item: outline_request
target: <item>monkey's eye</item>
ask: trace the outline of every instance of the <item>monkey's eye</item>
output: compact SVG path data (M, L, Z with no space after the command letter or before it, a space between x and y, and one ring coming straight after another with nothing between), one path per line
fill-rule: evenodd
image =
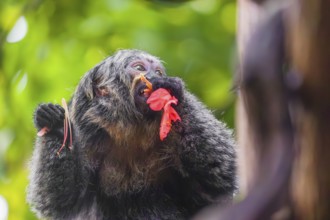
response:
M135 70L142 71L146 71L146 68L141 64L137 64L133 65L133 67Z
M156 72L156 74L160 75L164 75L163 74L162 70L158 69L154 72Z

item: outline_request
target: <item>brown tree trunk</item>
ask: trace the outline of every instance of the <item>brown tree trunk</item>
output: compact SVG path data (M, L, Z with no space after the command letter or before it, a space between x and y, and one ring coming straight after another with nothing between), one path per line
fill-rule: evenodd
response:
M300 83L297 91L297 99L291 112L291 117L297 130L294 138L297 145L298 156L296 157L291 179L291 198L286 199L292 202L294 219L330 219L330 166L330 47L330 0L303 0L294 2L286 11L284 21L286 28L286 52L289 58L289 65L293 70ZM255 129L253 125L258 118L252 115L256 113L248 110L249 106L258 106L253 99L245 98L250 90L242 90L237 104L237 130L240 149L240 179L242 191L247 192L260 180L259 168L260 162L265 155L262 149L268 146L260 146L262 144L267 145L266 141L262 143L258 135L263 132ZM266 14L267 10L262 6L247 0L240 0L238 41L239 47L240 60L242 64L249 55L245 50L247 40L255 28L256 21L252 26L250 20L258 20L261 14ZM251 11L251 6L259 12L245 13Z
M299 128L299 137L300 153L296 165L292 182L293 196L295 211L299 219L330 219L330 115L330 13L330 1L326 0L302 0L295 4L288 16L288 31L288 45L292 65L296 72L300 75L303 82L300 91L302 103L299 112L297 112L297 125Z

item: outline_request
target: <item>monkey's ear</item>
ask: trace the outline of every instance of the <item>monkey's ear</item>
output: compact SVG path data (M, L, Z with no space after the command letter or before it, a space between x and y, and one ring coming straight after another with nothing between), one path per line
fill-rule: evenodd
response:
M108 88L104 86L99 86L101 87L97 86L93 86L94 95L99 97L100 96L105 96L109 94L109 92Z
M96 77L97 79L97 74L99 67L99 65L98 65L85 74L85 75L81 81L80 86L81 89L80 89L89 100L92 100L96 94L95 89L97 86L97 82Z

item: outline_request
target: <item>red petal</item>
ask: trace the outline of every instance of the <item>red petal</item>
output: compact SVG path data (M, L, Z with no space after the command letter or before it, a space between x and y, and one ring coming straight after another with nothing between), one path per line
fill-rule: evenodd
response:
M165 112L164 111L162 118L160 126L160 133L159 131L160 136L160 140L163 141L167 136L171 128L171 122L169 116L169 114Z
M166 105L170 105L173 104L177 105L178 100L173 96L167 101Z
M173 103L177 104L177 100L174 96L173 98L175 98L171 100L166 103L164 107L164 110L161 122L160 129L160 139L163 141L167 136L170 131L172 125L172 121L174 122L181 119L177 112L175 110L171 105Z
M147 101L147 103L152 110L156 111L160 111L165 105L172 97L168 91L165 89L161 88L151 93L151 94Z
M171 107L172 110L170 112L170 117L171 121L175 122L176 121L181 121L181 118L175 110L175 109Z
M178 120L181 120L180 116L178 114L175 110L171 105L171 104L175 102L168 102L164 107L164 112L166 112L169 116L169 120L170 120L174 122Z
M161 100L158 100L153 102L148 103L150 108L154 111L158 111L162 110L163 106L164 107L165 104L166 103Z

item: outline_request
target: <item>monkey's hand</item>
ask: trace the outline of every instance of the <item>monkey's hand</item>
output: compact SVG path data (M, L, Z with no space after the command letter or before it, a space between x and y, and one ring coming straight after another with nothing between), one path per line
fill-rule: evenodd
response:
M79 147L74 147L70 148L63 145L64 139L64 124L65 110L59 105L49 103L40 105L35 109L34 118L35 127L39 130L47 127L49 132L36 138L34 153L30 165L31 171L27 197L30 204L37 211L38 215L46 219L71 219L66 215L69 215L76 205L79 197L87 186L89 173L87 169L84 165L84 156ZM77 146L76 141L72 145ZM59 153L59 150L63 147L63 150Z
M47 127L48 130L50 134L53 134L62 133L63 128L63 124L65 111L61 106L56 104L57 105L50 103L46 104L40 104L35 111L34 116L34 122L35 126L39 132L43 128Z
M160 88L168 89L171 95L178 99L178 104L180 104L183 100L183 96L184 84L182 80L180 78L176 77L158 77L150 80L154 91Z

